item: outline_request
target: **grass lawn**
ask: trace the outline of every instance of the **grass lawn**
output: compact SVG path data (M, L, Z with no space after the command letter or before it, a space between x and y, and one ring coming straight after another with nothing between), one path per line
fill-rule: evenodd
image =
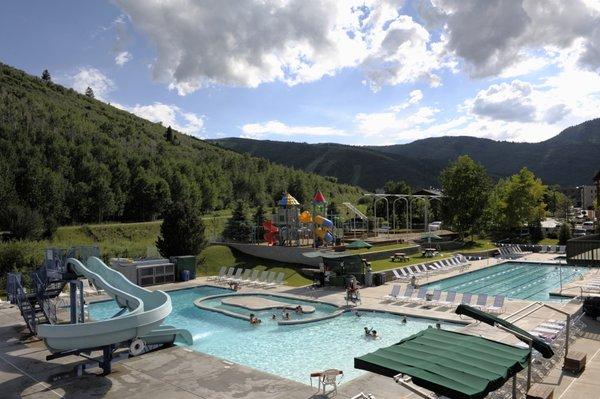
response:
M235 251L228 247L223 245L213 245L208 247L198 256L199 260L199 264L197 270L198 275L202 276L217 275L221 266L233 266L261 270L266 270L285 273L285 283L290 286L301 286L311 284L311 280L307 279L301 275L295 270L289 267L284 263L254 257Z
M491 240L478 238L473 241L466 242L465 246L459 249L459 252L469 253L472 252L478 252L497 248L496 247Z
M549 238L545 238L539 242L538 243L538 244L543 245L558 245L558 239Z

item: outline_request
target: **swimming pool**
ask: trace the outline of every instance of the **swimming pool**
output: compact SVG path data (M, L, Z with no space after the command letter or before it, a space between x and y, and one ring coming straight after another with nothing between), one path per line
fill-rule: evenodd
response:
M452 290L457 292L478 294L483 293L494 295L504 295L509 298L539 301L560 300L560 297L553 297L548 294L560 286L561 270L563 285L586 272L582 267L564 266L560 268L554 265L518 262L507 262L468 273L452 277L425 285L434 289L440 289L444 291Z
M306 384L310 383L309 376L311 372L335 367L344 371L343 383L361 375L364 371L353 369L353 358L395 343L406 337L435 324L434 320L414 318L407 318L407 324L401 323L402 317L383 313L361 313L361 317L346 313L333 319L298 325L279 325L268 317L263 317L263 323L257 326L250 325L247 321L234 318L218 313L197 308L192 302L200 297L229 293L232 291L206 286L169 292L173 305L173 313L165 320L166 324L188 329L194 337L194 344L192 349L201 352ZM101 319L113 316L119 309L114 301L92 303L89 307L91 318ZM381 338L375 340L365 337L363 327L376 328ZM454 330L461 326L456 324L443 324L443 329ZM264 316L274 313L268 310ZM303 302L315 306L314 302Z

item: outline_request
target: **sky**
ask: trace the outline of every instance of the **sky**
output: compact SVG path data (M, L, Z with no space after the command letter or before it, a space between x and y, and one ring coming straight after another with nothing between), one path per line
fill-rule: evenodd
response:
M600 116L600 0L359 0L177 0L49 1L7 0L0 5L0 61L38 76L47 68L56 82L83 92L89 85L99 99L150 120L200 138L240 137L301 142L334 142L357 145L384 145L409 142L427 137L467 135L498 140L539 142L558 134L562 129Z

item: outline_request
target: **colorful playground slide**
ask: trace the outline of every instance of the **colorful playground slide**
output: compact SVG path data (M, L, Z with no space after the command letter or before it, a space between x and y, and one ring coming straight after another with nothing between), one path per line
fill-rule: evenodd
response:
M85 265L73 258L67 259L67 265L78 274L88 278L95 286L105 290L107 294L114 298L120 306L124 307L127 311L106 320L93 321L76 324L39 324L37 334L42 339L52 353L92 348L96 348L140 339L147 344L172 343L177 340L190 345L194 342L189 331L161 324L170 313L172 309L171 300L168 294L161 291L150 291L132 283L122 274L110 268L99 259L95 257L90 257Z
M279 228L272 224L271 220L267 220L263 222L263 227L265 231L264 237L263 237L265 241L271 245L275 244L278 240L277 236L279 232Z
M325 242L332 242L335 238L331 232L334 226L332 221L320 215L316 215L314 218L314 222L318 227L315 228L315 232L316 236L320 238Z

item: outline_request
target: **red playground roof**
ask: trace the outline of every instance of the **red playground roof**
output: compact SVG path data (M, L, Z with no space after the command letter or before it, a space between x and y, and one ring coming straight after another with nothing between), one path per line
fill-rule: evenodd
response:
M314 203L322 203L326 202L326 200L324 196L321 192L320 190L315 193L315 194L312 201Z

